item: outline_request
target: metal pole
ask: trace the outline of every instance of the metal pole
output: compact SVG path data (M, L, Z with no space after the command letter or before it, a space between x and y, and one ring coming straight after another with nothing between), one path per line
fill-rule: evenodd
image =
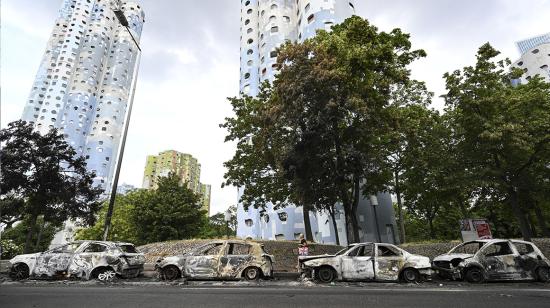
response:
M133 104L140 60L141 56L141 49L131 33L129 28L126 25L125 27L132 38L138 49L137 59L134 68L134 74L131 87L128 111L125 121L124 129L123 133L116 166L115 173L112 185L107 214L105 220L103 239L105 241L107 240L111 225L111 220L113 212L120 171L124 152L127 135Z

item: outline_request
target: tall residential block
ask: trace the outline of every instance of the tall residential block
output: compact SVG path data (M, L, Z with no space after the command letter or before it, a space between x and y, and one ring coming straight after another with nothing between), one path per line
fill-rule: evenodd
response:
M95 184L109 189L117 157L132 84L135 74L138 49L129 32L139 42L144 22L144 12L138 3L115 0L63 0L61 7L22 116L23 120L34 123L36 130L44 134L51 128L58 128L70 145L81 155L86 157L88 169L96 172ZM115 9L122 10L129 23L128 30L120 24L114 13Z
M195 193L201 196L201 201L203 208L209 212L210 205L211 185L202 184L200 181L201 166L197 159L189 154L182 153L172 150L168 150L155 155L147 155L142 187L148 189L156 189L158 177L164 177L171 173L177 174L181 184L186 186Z
M255 97L259 92L259 85L265 81L273 82L277 73L277 48L286 42L302 42L314 36L317 30L330 30L333 25L340 23L355 13L355 0L241 0L240 75L240 92ZM276 210L270 204L265 211L251 208L247 210L239 203L237 209L237 236L244 238L279 239L293 240L297 238L301 233L305 233L303 212L301 207L292 206ZM347 243L344 225L345 220L341 206L336 206L337 214L337 230L334 229L331 219L326 213L309 213L314 239L319 242L334 243L337 232L342 243ZM386 242L398 242L395 232L395 219L390 195L381 193L378 197L377 219L382 240ZM377 240L372 206L367 198L360 200L358 212L358 221L361 226L360 235L363 240ZM239 200L245 188L241 186L238 190Z
M524 73L518 82L525 83L530 79L537 75L543 78L548 82L550 82L550 33L549 33L538 36L517 42L516 44L521 53L520 59L519 59L513 63L513 67L522 69Z

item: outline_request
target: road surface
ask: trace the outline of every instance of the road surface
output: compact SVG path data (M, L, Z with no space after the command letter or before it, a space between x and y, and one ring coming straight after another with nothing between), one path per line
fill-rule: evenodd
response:
M366 285L304 286L300 285L288 286L281 285L277 286L262 285L256 286L241 286L237 284L227 286L211 285L151 285L145 284L127 285L115 284L111 285L61 284L1 284L0 289L0 308L17 307L75 307L79 308L92 307L378 307L484 307L526 307L530 308L543 307L550 308L550 285L514 284L491 284L478 287L455 285L446 286L428 285L371 284Z

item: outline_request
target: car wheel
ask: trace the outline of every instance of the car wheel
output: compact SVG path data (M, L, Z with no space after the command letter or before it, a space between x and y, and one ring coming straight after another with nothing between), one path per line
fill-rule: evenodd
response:
M417 270L413 268L405 268L402 272L402 278L404 282L411 283L417 282L420 280L420 276Z
M167 266L162 269L162 273L165 280L174 280L179 278L180 276L180 271L176 266L170 265L168 266Z
M536 277L538 281L542 282L546 282L550 281L550 269L547 267L538 267L536 271Z
M10 272L10 277L14 280L20 280L29 278L30 274L29 268L26 264L20 263L13 266Z
M248 269L247 267L243 273L243 277L244 276L246 280L252 281L257 280L260 278L260 270L256 267L249 267Z
M116 274L115 271L109 268L100 269L97 275L97 279L102 282L111 282L116 278Z
M465 276L466 280L471 283L481 283L485 281L484 276L482 270L476 267L471 268L467 269Z
M334 271L332 268L328 267L324 266L326 267L322 267L317 270L317 275L316 275L319 281L323 283L329 283L335 280L336 276Z

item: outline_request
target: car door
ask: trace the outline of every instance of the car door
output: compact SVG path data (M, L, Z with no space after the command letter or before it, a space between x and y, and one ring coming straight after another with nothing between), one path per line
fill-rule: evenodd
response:
M238 273L251 263L253 257L250 253L251 249L251 245L240 243L228 243L224 250L224 254L221 256L219 266L219 276L222 278L235 278Z
M518 272L515 262L515 258L519 256L513 250L509 242L507 241L501 241L499 242L491 243L478 252L480 262L484 267L487 275L490 280L508 280L517 278Z
M36 265L34 269L34 275L39 276L45 275L47 276L51 276L62 273L67 272L69 268L70 263L75 251L80 247L81 243L70 243L42 253L37 257Z
M91 270L92 270L98 266L106 265L110 262L107 261L115 261L113 260L108 260L109 257L115 257L113 256L107 256L105 253L110 249L104 244L91 242L86 245L80 252L75 253L70 266L70 273L77 276L82 277L87 277Z
M534 271L539 263L538 256L532 244L525 242L520 242L512 241L512 243L519 255L516 257L519 273L522 278L529 279L536 279Z
M401 252L392 245L386 244L381 244L377 243L374 263L375 269L375 279L382 281L393 281L398 280L399 272L403 263L403 256Z
M185 276L193 278L214 278L218 277L218 270L220 258L224 248L224 243L214 243L205 246L201 249L195 252L194 254L187 257L185 263Z
M343 280L369 280L374 279L373 250L373 244L364 244L356 247L344 255L340 256L341 260L342 276Z

